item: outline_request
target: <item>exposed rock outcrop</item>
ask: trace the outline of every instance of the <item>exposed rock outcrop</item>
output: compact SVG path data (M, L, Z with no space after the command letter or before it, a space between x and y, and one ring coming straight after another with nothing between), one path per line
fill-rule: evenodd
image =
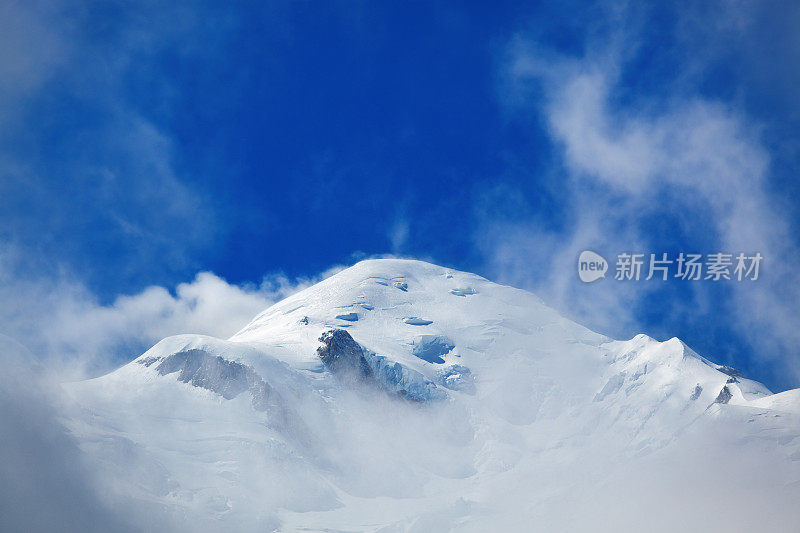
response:
M366 352L352 337L348 332L342 329L333 329L323 333L319 340L323 343L317 350L317 354L324 364L330 371L339 375L360 380L372 377L373 373L365 357Z
M714 401L714 403L723 404L727 404L732 397L732 393L731 393L729 388L726 384L720 392L717 397Z
M279 399L273 389L249 366L214 355L200 349L188 349L160 358L148 358L139 362L148 367L154 365L157 372L162 375L172 374L178 372L177 380L186 383L212 391L227 399L233 399L245 391L250 391L253 408L263 411L279 407Z
M373 384L385 391L409 400L421 402L445 398L446 394L420 373L382 355L377 355L358 344L347 331L340 329L333 329L323 333L319 340L323 343L317 350L318 355L328 370L347 381Z

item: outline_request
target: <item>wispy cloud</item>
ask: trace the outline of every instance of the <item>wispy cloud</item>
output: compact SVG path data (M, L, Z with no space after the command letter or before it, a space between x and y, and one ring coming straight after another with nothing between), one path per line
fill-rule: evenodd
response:
M738 108L725 102L703 97L690 80L681 79L673 94L630 97L624 88L644 39L641 29L615 25L614 30L587 38L585 54L566 57L520 36L511 42L504 67L502 98L513 113L535 109L544 120L546 130L560 158L553 172L562 185L561 198L569 222L564 228L544 228L535 219L500 222L486 216L478 238L499 276L532 288L549 301L595 327L614 333L647 326L640 316L655 288L652 284L626 285L612 283L582 286L574 273L577 255L586 248L613 253L628 251L661 252L674 240L709 251L760 252L767 258L764 272L759 282L734 286L724 300L706 312L724 314L750 342L756 355L796 374L800 336L793 325L800 309L797 287L789 281L800 268L800 258L783 213L770 193L770 156L759 136L759 126ZM696 284L675 312L701 315L709 300L707 284ZM669 220L671 236L661 235L653 220ZM538 264L536 275L528 275L530 263ZM687 70L695 63L686 57Z
M0 9L0 211L0 247L13 247L30 262L29 268L52 274L63 267L92 280L134 280L144 266L167 273L185 271L192 262L191 252L212 245L225 230L214 200L182 173L169 125L178 88L159 72L159 59L168 55L179 60L215 54L214 48L198 46L199 41L213 42L230 29L230 21L222 16L212 28L200 11L185 9L180 2L166 7L150 3L105 5L76 2L4 2ZM98 21L102 7L118 14ZM158 104L142 107L143 93Z

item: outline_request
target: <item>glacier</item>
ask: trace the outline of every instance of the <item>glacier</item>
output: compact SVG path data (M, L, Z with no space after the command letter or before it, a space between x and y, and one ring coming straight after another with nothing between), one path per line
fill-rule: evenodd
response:
M136 359L107 375L62 386L62 420L97 469L107 495L143 510L150 529L260 531L604 531L797 530L800 519L800 391L774 393L730 368L716 365L675 338L662 342L640 334L629 340L614 340L564 318L531 293L491 282L479 276L415 260L376 259L362 261L265 309L228 340L188 333L166 338Z

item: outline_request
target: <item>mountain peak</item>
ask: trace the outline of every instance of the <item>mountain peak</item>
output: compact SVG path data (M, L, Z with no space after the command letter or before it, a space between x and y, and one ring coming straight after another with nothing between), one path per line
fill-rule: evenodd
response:
M198 335L169 336L128 365L107 376L69 386L70 395L81 408L73 421L73 431L112 465L123 489L166 506L199 506L210 521L235 512L257 517L263 508L284 509L285 529L369 529L354 511L375 496L407 503L388 506L390 516L376 518L374 524L402 524L405 518L452 508L476 529L488 529L484 513L472 513L470 504L453 506L452 496L465 497L510 516L529 512L529 501L565 500L588 481L597 485L617 470L619 456L655 478L663 477L650 460L677 452L680 458L712 449L729 464L739 464L740 450L718 436L732 432L731 442L768 435L783 443L771 460L788 484L794 475L783 467L800 454L800 441L790 431L798 395L772 396L764 387L700 356L675 337L662 343L645 335L618 342L567 320L530 293L494 283L476 275L407 259L372 259L358 263L269 307L228 340ZM717 478L704 455L679 477L701 485ZM144 460L147 477L128 475L130 462ZM498 491L470 492L473 479L498 486ZM283 499L283 486L295 487L289 499ZM521 495L512 487L526 486Z

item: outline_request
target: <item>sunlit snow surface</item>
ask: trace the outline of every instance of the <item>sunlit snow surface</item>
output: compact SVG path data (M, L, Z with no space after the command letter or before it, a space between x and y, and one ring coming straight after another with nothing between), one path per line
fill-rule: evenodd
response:
M642 335L628 341L614 341L563 318L530 293L416 260L366 260L265 310L228 341L191 334L166 338L136 360L107 376L67 386L68 425L106 480L108 493L125 499L157 527L243 530L424 531L700 531L797 531L800 523L800 397L796 390L774 395L762 386L705 360L675 338L661 343ZM363 348L372 379L351 379L328 369L316 353L324 332L342 328Z

